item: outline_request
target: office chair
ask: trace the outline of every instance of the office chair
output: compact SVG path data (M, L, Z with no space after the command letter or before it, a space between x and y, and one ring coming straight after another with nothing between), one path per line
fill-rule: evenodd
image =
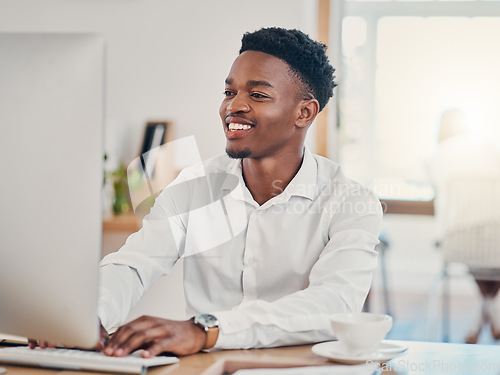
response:
M494 298L500 288L500 176L465 176L452 179L446 186L445 195L439 198L444 199L443 210L441 215L443 235L439 245L442 249L444 262L443 269L443 341L449 341L450 321L450 283L449 267L451 263L461 263L466 265L470 273L474 278L480 290L482 298L481 314L471 329L465 340L469 343L476 343L480 332L484 324L490 323L493 336L500 339L500 327L495 327L492 323L495 318L492 308Z

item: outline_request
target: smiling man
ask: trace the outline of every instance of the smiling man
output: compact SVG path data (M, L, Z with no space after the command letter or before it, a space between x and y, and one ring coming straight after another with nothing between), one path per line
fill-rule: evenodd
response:
M304 145L307 130L333 94L334 82L333 69L325 53L326 47L299 31L276 28L268 28L244 35L240 52L227 76L220 114L227 143L226 154L184 170L173 184L159 195L151 212L144 220L142 230L131 236L119 251L106 257L101 263L101 281L100 318L106 329L122 323L129 310L162 275L168 274L177 260L183 257L185 291L189 320L175 321L152 317L143 317L121 327L107 343L104 350L107 355L123 356L138 348L144 348L143 356L153 356L165 351L183 355L214 347L220 349L280 346L322 341L334 338L328 315L340 312L360 311L370 287L377 257L375 249L381 224L381 207L373 194L345 177L337 163L312 154Z
M262 204L282 192L297 172L302 162L305 135L307 130L319 111L319 103L287 62L267 53L246 49L245 43L241 53L235 61L226 81L225 98L220 109L220 114L224 124L227 141L226 153L233 158L241 158L246 185L256 202ZM333 89L333 77L329 76L329 81L325 82L328 89ZM332 74L333 68L328 71Z

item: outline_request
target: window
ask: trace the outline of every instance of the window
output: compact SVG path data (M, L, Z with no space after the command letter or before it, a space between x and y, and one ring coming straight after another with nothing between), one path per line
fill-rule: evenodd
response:
M500 140L500 30L500 3L488 2L486 7L469 2L399 2L396 8L394 2L362 3L351 1L346 3L346 13L342 26L343 61L339 89L340 127L340 158L348 176L367 183L379 181L404 181L411 197L423 198L430 193L428 189L420 189L419 185L427 181L422 161L436 149L440 115L450 108L459 108L467 114L472 129L478 137ZM396 196L402 192L389 188L387 182L381 195Z

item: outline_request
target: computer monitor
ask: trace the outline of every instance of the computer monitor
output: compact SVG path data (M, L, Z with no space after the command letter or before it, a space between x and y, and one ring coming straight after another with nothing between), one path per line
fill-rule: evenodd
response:
M98 284L98 264L101 254L102 221L101 196L103 175L104 41L98 35L60 34L0 33L0 152L2 167L0 189L0 332L82 347L92 347L98 340L97 296Z

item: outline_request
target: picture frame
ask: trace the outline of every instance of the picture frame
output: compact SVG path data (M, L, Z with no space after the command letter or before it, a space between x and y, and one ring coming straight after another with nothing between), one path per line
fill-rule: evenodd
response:
M149 178L153 178L155 173L155 168L159 149L166 141L170 126L170 121L159 120L161 121L150 121L145 124L144 136L140 152L140 158L143 169L147 174Z

